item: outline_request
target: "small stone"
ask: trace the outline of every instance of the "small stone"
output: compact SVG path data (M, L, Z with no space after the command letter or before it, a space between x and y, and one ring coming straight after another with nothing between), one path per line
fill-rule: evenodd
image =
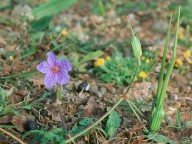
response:
M70 83L69 83L64 86L67 90L72 91L73 89L73 85Z
M183 98L178 100L180 101L180 102L182 106L187 106L187 100Z
M97 94L99 90L98 86L90 86L89 92L90 91L92 93Z
M34 130L38 129L37 123L34 121L30 120L26 122L24 126L25 130L27 131Z
M178 95L176 94L171 94L171 92L168 96L168 99L173 101L176 102L178 101Z
M106 88L102 87L101 87L100 91L97 93L99 97L102 97L106 92L107 91Z
M186 128L192 128L192 121L187 121L186 124Z
M89 91L90 85L87 81L83 81L85 82L80 83L77 89L77 92L80 93L82 91Z

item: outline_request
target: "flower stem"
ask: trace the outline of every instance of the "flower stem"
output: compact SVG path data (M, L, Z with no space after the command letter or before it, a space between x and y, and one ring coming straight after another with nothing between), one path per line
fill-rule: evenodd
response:
M62 86L57 84L56 87L56 104L60 115L61 121L61 126L64 132L65 131L67 130L67 129L65 120L62 115L61 113L60 104L61 106L62 92Z
M73 136L64 142L68 143L72 141L78 137L82 135L88 131L93 128L97 125L106 117L121 103L124 99L122 96L118 101L118 102L114 104L112 108L108 111L94 123L82 131L77 134Z
M138 64L135 71L134 75L131 80L130 85L128 86L126 91L124 95L128 94L129 91L133 82L134 82L134 80L139 70L139 68L141 64L141 62L139 58L138 60Z

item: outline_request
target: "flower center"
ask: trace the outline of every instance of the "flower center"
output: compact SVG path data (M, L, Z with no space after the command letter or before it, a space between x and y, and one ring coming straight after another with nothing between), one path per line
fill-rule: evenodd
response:
M58 72L59 71L59 67L55 66L52 68L53 72Z

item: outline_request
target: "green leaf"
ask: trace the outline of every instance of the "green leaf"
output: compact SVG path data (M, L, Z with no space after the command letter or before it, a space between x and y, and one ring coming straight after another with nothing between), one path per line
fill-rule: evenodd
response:
M176 144L176 143L172 141L172 140L168 138L163 135L159 134L149 133L151 134L147 135L147 139L148 138L158 143L163 143Z
M81 64L91 60L93 60L101 56L102 54L103 56L103 52L99 50L95 52L92 52L88 53L82 60L81 59L79 63Z
M13 77L20 78L26 78L31 76L35 74L36 72L37 74L37 70L31 70L31 71L23 73L13 76Z
M121 119L118 113L114 110L115 111L112 111L109 115L106 126L106 131L109 136L112 137L115 135L117 129L120 125L121 121Z
M87 126L92 123L93 123L93 118L85 118L83 119L78 123L83 126Z
M177 124L180 129L181 127L181 122L180 113L178 109L176 110L176 114Z
M49 25L50 21L51 23L52 17L50 16L46 16L44 17L43 17L37 20L32 22L31 24L30 22L30 25L32 29L32 30L39 31L37 32L43 31L47 29L48 29Z
M42 4L38 7L33 9L32 13L35 17L40 18L47 16L51 16L59 13L68 8L77 1L75 0L49 0L47 3L43 4Z

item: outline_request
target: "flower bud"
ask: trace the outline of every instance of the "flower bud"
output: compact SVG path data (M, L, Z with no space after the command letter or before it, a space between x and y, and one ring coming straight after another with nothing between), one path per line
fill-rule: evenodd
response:
M136 58L140 58L142 54L141 45L139 40L137 36L135 35L132 36L132 41L131 42L134 54L134 55Z

